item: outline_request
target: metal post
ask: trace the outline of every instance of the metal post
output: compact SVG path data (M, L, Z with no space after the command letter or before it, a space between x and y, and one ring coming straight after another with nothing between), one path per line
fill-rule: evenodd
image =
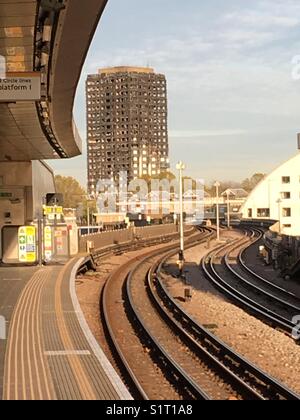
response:
M183 270L184 260L184 230L183 203L183 172L185 169L185 165L181 162L179 162L176 167L179 172L179 180L180 186L179 190L180 200L180 246L179 261L181 262L181 266L180 270L182 275Z
M220 220L219 203L219 193L220 183L218 182L215 183L216 191L216 210L217 228L217 241L220 241Z
M90 235L90 212L89 205L87 202L87 217L88 231L88 235Z
M227 225L229 230L231 228L230 221L230 195L228 191L227 194Z
M38 220L38 265L41 267L43 264L43 230L42 225L43 225L41 217L39 217Z
M278 213L279 219L278 219L279 221L279 235L281 235L281 205L282 201L280 198L277 200L278 206L278 211L279 215Z
M182 253L184 253L184 229L183 210L183 182L182 169L184 168L181 168L180 171L180 245Z

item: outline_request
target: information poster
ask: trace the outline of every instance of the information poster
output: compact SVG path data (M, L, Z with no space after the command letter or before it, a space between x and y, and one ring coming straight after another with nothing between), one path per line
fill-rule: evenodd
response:
M53 245L52 234L52 230L50 226L46 226L45 228L44 235L44 243L45 259L46 261L50 261L52 259L53 253Z
M19 261L23 263L35 263L37 260L36 237L36 228L32 226L26 226L24 227L20 227L18 232L19 254Z

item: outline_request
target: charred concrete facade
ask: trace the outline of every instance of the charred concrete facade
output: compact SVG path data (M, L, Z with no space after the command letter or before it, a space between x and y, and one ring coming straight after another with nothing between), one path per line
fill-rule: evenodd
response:
M157 74L150 68L122 67L100 69L98 74L88 76L86 84L87 108L88 174L88 188L90 195L95 193L98 180L110 179L120 183L119 172L127 172L128 181L147 175L155 177L169 168L168 126L167 121L168 114L167 109L167 85L165 75Z

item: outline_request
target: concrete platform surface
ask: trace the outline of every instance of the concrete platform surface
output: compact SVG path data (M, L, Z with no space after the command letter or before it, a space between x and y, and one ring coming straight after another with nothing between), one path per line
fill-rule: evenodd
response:
M7 340L0 340L1 351L0 364L0 389L3 400L114 400L131 399L131 396L97 343L87 325L78 302L75 290L75 276L82 259L74 258L64 266L13 269L9 268L0 268L0 315L5 316L9 327Z

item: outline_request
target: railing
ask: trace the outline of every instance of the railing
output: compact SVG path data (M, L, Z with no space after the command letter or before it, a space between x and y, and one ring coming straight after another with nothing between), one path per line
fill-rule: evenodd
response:
M106 232L106 230L104 231L102 227L98 226L82 226L78 227L78 232L80 237L88 236L88 235L104 233Z

